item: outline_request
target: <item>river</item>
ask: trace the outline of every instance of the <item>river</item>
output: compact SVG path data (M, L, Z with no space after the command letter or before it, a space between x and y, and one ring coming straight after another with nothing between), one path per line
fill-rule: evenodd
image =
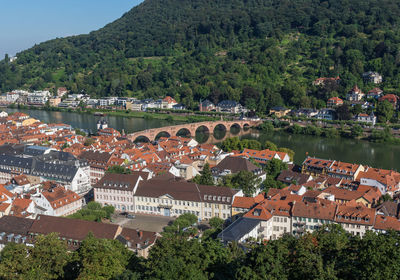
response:
M286 147L295 151L294 163L301 164L307 155L313 156L326 159L333 159L353 163L358 163L375 167L389 169L400 170L400 145L395 145L383 143L372 143L366 141L342 138L330 139L305 135L291 135L286 133L280 132L271 133L267 134L252 130L252 133L241 137L246 138L257 139L262 143L268 140L273 142L280 147ZM77 128L95 131L97 121L103 117L86 114L80 114L72 112L58 112L38 110L28 110L6 109L8 113L18 111L26 113L32 117L40 120L46 123L65 123ZM105 116L104 118L109 123L109 127L122 131L122 128L127 133L176 124L179 123L163 120L158 120L154 119L148 120L141 118L129 118L117 116ZM203 135L196 135L196 139L202 141L208 138ZM224 132L218 131L216 139L221 139Z

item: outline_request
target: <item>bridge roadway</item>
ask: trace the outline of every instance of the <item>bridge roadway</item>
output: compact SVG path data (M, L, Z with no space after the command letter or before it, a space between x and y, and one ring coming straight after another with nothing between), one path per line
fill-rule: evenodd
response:
M191 137L194 137L197 129L201 127L205 127L212 134L216 126L222 125L228 133L233 125L239 126L242 130L245 126L252 127L259 125L263 121L245 120L224 121L209 121L193 123L178 125L164 127L145 130L132 133L127 135L129 140L134 141L139 137L146 137L150 141L155 141L158 135L163 132L168 134L170 136L176 136L181 130L185 130Z

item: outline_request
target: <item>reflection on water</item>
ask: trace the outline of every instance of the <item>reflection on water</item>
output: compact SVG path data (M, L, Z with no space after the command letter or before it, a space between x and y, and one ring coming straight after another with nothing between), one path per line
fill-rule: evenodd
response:
M61 112L37 110L28 110L6 109L7 113L19 111L28 114L32 117L40 120L46 123L65 123L70 125L75 128L79 128L87 130L96 131L96 124L99 119L104 119L108 122L109 126L120 131L124 130L125 133L130 133L147 129L179 124L179 122L168 121L166 120L135 118L131 118L115 116L107 116L103 117L99 116L95 116L92 114L80 114L72 112Z

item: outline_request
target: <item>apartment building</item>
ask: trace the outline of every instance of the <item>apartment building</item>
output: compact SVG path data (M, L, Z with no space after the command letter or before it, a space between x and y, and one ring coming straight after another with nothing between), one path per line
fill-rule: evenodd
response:
M110 205L114 206L117 211L127 211L134 212L135 208L134 195L136 191L141 180L147 176L145 172L133 172L133 174L107 174L99 181L94 185L94 200L98 202L104 206L106 205Z
M159 180L155 179L140 182L140 183L134 195L135 212L167 216L177 217L182 214L189 213L196 215L200 220L209 219L213 217L218 217L224 219L231 219L231 214L232 202L236 196L243 196L242 191L223 187L199 185L183 181L176 181L175 179L163 180Z

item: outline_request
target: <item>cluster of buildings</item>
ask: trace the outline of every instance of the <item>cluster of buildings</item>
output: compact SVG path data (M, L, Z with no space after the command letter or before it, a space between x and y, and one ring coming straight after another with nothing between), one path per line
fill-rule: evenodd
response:
M328 224L339 224L350 234L362 237L368 230L376 232L386 232L390 230L400 231L399 201L382 201L381 197L386 194L396 200L400 192L400 173L392 170L379 169L362 165L309 157L304 160L300 171L285 170L276 178L288 186L282 189L270 188L266 193L253 197L236 197L232 205L232 216L235 221L222 231L218 236L225 242L237 241L241 243L253 240L263 240L276 239L285 234L291 234L297 236L317 230Z
M282 117L289 115L300 117L313 118L323 120L334 120L337 118L336 109L345 103L346 103L352 106L360 105L363 110L370 109L374 109L374 103L370 100L377 100L378 102L382 102L386 100L392 104L394 109L398 109L399 97L394 94L385 94L380 88L376 87L365 93L356 85L346 94L345 100L339 97L332 97L327 100L327 108L318 109L306 108L295 110L291 110L284 107L272 107L269 113L278 117ZM375 125L377 119L372 110L370 114L360 113L354 116L353 120L361 123ZM382 77L378 72L363 72L363 78L364 82L369 83L378 84L382 82ZM323 77L316 79L312 84L316 86L326 86L329 84L337 84L341 81L339 76L331 78Z
M145 181L162 177L175 178L186 181L200 174L206 162L210 165L215 182L219 182L223 177L244 170L251 172L263 180L265 175L261 168L253 164L252 159L262 165L275 157L289 163L289 156L285 153L266 150L261 151L249 150L226 153L212 144L200 144L193 139L179 137L161 138L152 143L134 143L115 129L105 126L98 130L98 135L89 137L77 135L70 126L62 124L45 124L22 113L15 113L9 116L6 113L2 114L0 129L0 182L5 188L5 204L1 205L3 215L14 213L11 206L24 198L27 204L23 208L27 216L42 214L60 216L68 215L78 210L84 205L85 201L76 198L98 197L94 193L97 185L102 179L110 167L121 166L131 171L140 173L140 179ZM113 205L119 211L146 211L145 207L137 208L133 197L127 198L102 194L98 201L105 205ZM200 220L208 217L203 210L196 209ZM178 216L181 212L170 212L171 216ZM226 218L229 214L221 212L221 218ZM132 194L132 190L126 190L125 195ZM129 201L133 203L121 203ZM151 208L153 213L155 208Z
M387 101L392 104L394 109L398 110L399 98L396 94L385 94L380 88L376 87L365 93L356 85L346 94L345 100L339 97L332 97L327 100L327 108L318 109L306 108L295 110L291 110L284 107L272 107L269 113L278 117L282 117L287 115L291 115L299 117L314 118L324 120L334 120L337 118L336 109L341 106L346 102L351 106L360 105L363 110L369 109L374 109L374 103L370 100L376 100L379 102ZM360 113L354 116L352 120L366 124L375 125L377 120L377 119L372 110L370 114ZM382 82L382 78L377 72L366 72L363 76L364 80L371 83L378 84ZM317 78L312 84L318 86L323 86L329 83L340 83L340 77L336 77L334 78Z
M0 120L0 244L11 242L33 244L36 236L54 231L73 248L77 248L89 231L99 231L97 236L102 237L103 231L109 232L106 238L119 240L129 248L144 256L158 236L154 233L125 229L116 225L102 225L100 231L95 224L61 218L82 209L89 198L103 205L113 205L117 211L174 217L187 213L195 214L199 221L215 217L234 222L219 235L223 240L243 242L254 239L274 239L286 234L300 235L307 231L316 230L325 224L336 223L352 234L362 236L369 230L385 232L390 229L400 230L400 225L396 202L381 203L381 197L385 195L396 198L400 191L400 173L361 165L309 157L305 159L300 169L295 170L287 153L278 151L245 149L241 151L224 152L212 144L200 144L193 139L178 137L161 138L152 143L135 143L114 129L106 126L99 129L98 135L89 137L77 135L70 126L62 124L45 124L22 113L15 113L9 116L2 111ZM260 189L251 197L246 197L241 190L224 187L200 185L189 181L201 172L206 163L210 166L213 179L217 184L226 176L243 171L251 172L263 181L267 175L261 168L273 159L280 160L290 165L291 169L282 171L277 180L288 185L283 189L269 189L265 194ZM119 174L107 173L108 169L115 166L123 166L131 174ZM78 234L70 229L74 227L82 227ZM43 223L47 225L34 226Z
M158 99L146 99L140 100L136 98L122 97L114 97L92 98L86 94L69 94L67 88L59 87L55 96L49 90L37 91L31 92L23 90L14 90L0 96L0 105L5 105L16 104L34 106L45 106L46 104L52 107L67 108L76 108L82 106L87 108L108 109L119 109L135 111L146 111L150 109L185 110L186 108L184 104L178 103L175 99L170 96ZM215 104L208 100L199 102L199 111L204 112L216 112L237 114L249 112L248 110L238 102L229 100L224 100L215 105Z

